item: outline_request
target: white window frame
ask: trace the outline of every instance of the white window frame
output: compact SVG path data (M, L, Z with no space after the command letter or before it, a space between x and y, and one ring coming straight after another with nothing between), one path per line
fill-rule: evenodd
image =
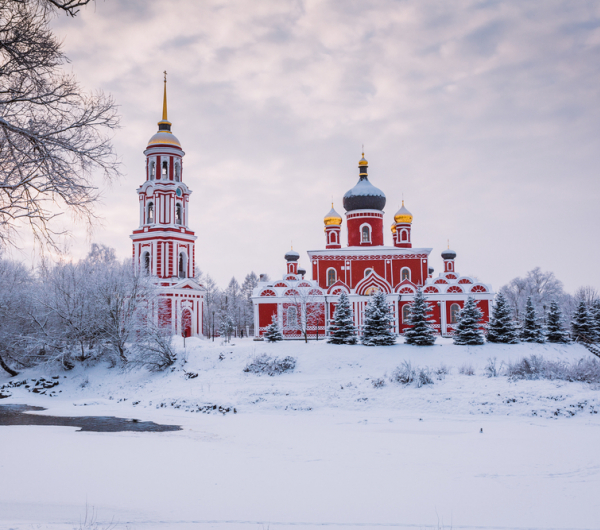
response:
M400 272L400 280L401 282L406 280L411 281L411 269L408 267L403 267ZM408 271L408 278L403 278L403 275L405 270Z
M373 230L372 226L368 223L363 223L360 227L360 244L371 243L372 243L372 234ZM368 229L369 236L369 240L367 241L363 240L363 230L366 226Z
M327 283L327 287L329 287L337 282L337 270L333 267L331 267L327 269L326 274ZM330 271L333 271L334 275L334 280L331 284L329 281L329 275Z

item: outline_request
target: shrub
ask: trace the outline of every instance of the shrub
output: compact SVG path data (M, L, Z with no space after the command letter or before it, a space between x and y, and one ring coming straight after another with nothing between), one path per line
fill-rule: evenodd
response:
M498 368L496 365L496 359L495 357L493 358L488 358L488 362L484 369L484 373L489 377L497 377L499 374L501 370L503 362Z
M371 382L374 388L381 388L385 386L385 382L384 379L380 378L376 378L371 381Z
M459 373L463 375L466 375L471 376L475 374L475 372L471 364L467 363L464 363L459 369Z
M415 381L416 377L415 371L409 361L403 361L402 365L395 370L392 375L391 381L403 384L409 384Z
M265 374L271 376L294 370L296 365L296 359L289 356L282 359L275 357L276 358L270 357L266 353L253 357L243 370L245 372L259 374Z
M446 375L448 375L450 370L449 369L446 365L442 363L438 368L434 370L434 374L435 374L437 379L439 380L443 380L444 379Z
M600 363L597 359L583 358L571 364L560 361L548 361L539 356L532 355L528 358L524 358L514 363L509 363L506 369L507 376L514 380L524 379L529 380L545 379L552 380L563 380L573 382L600 383Z
M433 384L434 382L431 376L431 371L426 367L424 368L419 368L417 378L417 387L421 387L429 384Z

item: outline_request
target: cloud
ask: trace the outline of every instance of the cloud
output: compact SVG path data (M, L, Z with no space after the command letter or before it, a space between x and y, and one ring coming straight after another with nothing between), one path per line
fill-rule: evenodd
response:
M122 256L130 255L128 233L138 225L136 189L142 182L144 148L160 116L162 70L169 71L169 116L186 152L184 177L193 190L191 223L198 235L197 262L223 286L234 275L239 279L251 270L278 276L284 271L283 255L292 240L299 251L323 247L322 219L332 198L340 211L342 194L355 184L361 144L366 144L372 182L388 195L387 227L403 194L414 217L414 243L434 249L432 263L439 271L447 237L458 254L459 271L473 273L497 287L537 265L556 272L570 290L581 284L600 284L589 269L600 261L600 248L590 236L600 231L597 206L600 189L598 175L600 6L595 2L407 1L166 1L111 0L83 10L76 19L59 18L53 23L72 62L69 66L86 87L111 92L122 107L123 124L114 141L127 169L125 179L105 192L102 213L106 228L95 231L95 239L115 246ZM85 237L78 232L73 251L85 253Z

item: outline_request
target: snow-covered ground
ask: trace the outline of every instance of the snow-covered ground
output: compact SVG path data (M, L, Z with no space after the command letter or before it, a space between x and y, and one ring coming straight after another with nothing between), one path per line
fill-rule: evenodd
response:
M112 415L183 426L183 431L159 433L109 433L77 432L76 427L0 426L0 528L78 529L87 507L94 510L101 529L112 520L116 528L146 529L163 528L267 529L368 528L600 528L600 389L594 385L553 381L509 381L506 376L487 378L483 370L493 356L497 366L530 354L569 361L591 356L582 346L534 345L459 347L442 338L434 347L412 347L401 344L392 347L334 346L319 342L290 342L271 344L240 339L229 345L189 338L184 353L187 363L168 373L152 374L142 370L121 371L100 366L60 374L60 384L41 396L19 386L0 404L19 403L47 407L40 415ZM404 360L435 370L444 364L451 373L421 388L389 382L389 377ZM298 358L295 372L271 377L242 372L249 359L260 353ZM0 376L0 387L7 382L56 375L60 372L36 369L14 378ZM475 376L458 374L462 365L472 365ZM384 387L374 388L373 379L385 379Z

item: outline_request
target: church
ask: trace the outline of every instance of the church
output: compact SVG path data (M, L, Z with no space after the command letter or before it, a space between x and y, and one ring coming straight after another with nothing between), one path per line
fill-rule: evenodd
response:
M407 327L410 306L418 289L422 289L430 306L434 329L442 336L451 336L456 325L459 312L468 298L473 296L483 314L482 324L487 322L494 295L490 286L470 277L460 275L456 270L456 252L447 248L441 254L445 269L434 278L429 259L432 248L413 247L411 230L414 217L404 205L396 212L391 229L392 246L385 246L383 220L386 195L368 180L368 163L363 154L358 166L360 180L343 196L347 233L347 246L343 247L341 229L343 220L333 207L324 218L325 248L307 252L313 280L305 279L306 270L299 268L299 253L293 249L285 254L286 272L280 281L260 281L253 293L255 339L261 338L274 315L285 338L291 339L304 337L317 338L324 336L341 292L347 293L353 308L354 323L360 333L369 296L380 291L385 292L393 319L393 332L401 335Z
M159 305L153 310L155 320L171 327L173 333L186 337L202 335L205 288L195 281L195 233L189 228L190 198L192 191L184 182L183 159L185 154L179 141L171 130L172 123L167 119L167 97L165 72L162 119L158 123L158 130L150 139L145 150L145 181L137 190L139 202L139 225L130 236L133 244L133 265L136 272L152 276L159 287Z

